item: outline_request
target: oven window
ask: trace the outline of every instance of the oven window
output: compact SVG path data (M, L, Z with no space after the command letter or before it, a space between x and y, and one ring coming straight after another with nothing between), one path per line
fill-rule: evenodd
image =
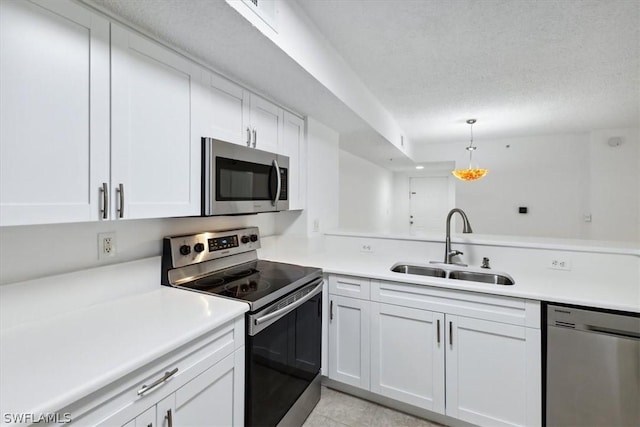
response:
M319 373L321 360L321 330L322 292L255 335L247 337L245 422L247 426L275 426Z
M272 166L268 165L236 160L220 157L216 157L216 201L272 200L273 188L275 185L275 175Z

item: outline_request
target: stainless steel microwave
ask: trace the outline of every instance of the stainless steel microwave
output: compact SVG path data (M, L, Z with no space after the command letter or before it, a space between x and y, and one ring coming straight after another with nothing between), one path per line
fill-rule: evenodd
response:
M244 214L281 211L289 209L288 181L289 157L206 137L202 141L202 216Z

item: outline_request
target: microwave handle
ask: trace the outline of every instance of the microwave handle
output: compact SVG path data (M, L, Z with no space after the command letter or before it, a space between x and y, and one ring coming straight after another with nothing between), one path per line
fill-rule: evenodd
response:
M276 193L274 199L273 201L272 199L272 206L276 206L281 194L281 176L280 169L279 167L276 159L274 159L272 165L275 168L277 181L276 187L277 185Z

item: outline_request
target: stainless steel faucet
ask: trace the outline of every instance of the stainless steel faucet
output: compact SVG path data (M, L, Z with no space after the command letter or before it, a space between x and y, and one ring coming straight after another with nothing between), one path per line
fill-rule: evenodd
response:
M458 208L453 208L448 214L446 220L446 230L445 251L444 264L453 264L452 258L457 255L461 255L464 253L457 250L451 250L450 227L451 229L451 219L454 213L459 213L463 220L463 233L472 233L472 229L470 225L469 221L464 211Z

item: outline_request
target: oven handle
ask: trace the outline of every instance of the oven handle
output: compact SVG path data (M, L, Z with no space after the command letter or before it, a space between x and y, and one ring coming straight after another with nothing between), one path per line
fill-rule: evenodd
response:
M276 172L277 184L276 194L272 203L273 206L276 206L281 194L281 175L279 166L277 162L278 161L274 159L272 165L272 167L274 167Z
M288 313L292 311L306 302L313 297L321 292L323 287L323 279L319 278L316 282L317 283L319 282L318 286L302 298L287 306L268 314L258 318L254 320L256 326L275 318L283 316Z

